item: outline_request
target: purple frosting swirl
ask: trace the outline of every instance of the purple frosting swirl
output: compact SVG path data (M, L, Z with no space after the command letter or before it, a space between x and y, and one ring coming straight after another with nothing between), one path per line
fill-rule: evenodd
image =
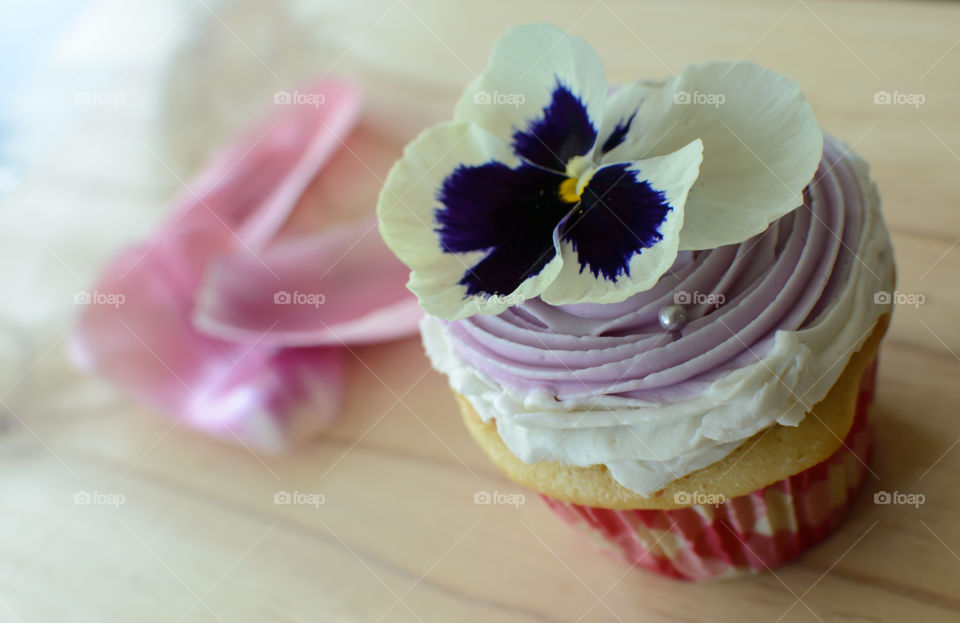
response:
M815 325L836 299L848 280L861 234L864 204L858 180L838 141L827 136L821 164L805 195L804 205L770 225L765 232L741 243L708 250L680 253L673 267L655 286L620 303L552 306L534 298L495 316L480 315L445 323L453 348L464 361L498 383L525 392L545 390L560 400L581 399L602 394L640 399L657 403L674 402L700 393L706 385L731 370L759 361L770 349L777 330L793 331ZM658 310L676 300L693 302L686 306L688 323L678 332L666 332L658 322Z

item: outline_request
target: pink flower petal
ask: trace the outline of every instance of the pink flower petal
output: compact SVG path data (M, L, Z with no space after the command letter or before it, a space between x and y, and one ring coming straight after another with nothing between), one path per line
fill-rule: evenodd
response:
M275 266L267 274L279 283L301 284L307 266L318 272L333 267L323 284L329 285L331 294L343 291L358 298L359 303L330 305L319 312L344 340L385 339L395 335L388 330L378 330L377 313L393 313L408 320L410 299L399 296L406 275L387 265L374 281L376 293L344 288L337 280L351 279L355 287L362 267L349 261L339 268L333 257L354 242L346 239L360 230L335 231L286 242L274 242L309 185L352 128L359 111L360 93L348 83L324 80L298 93L322 97L322 104L276 106L279 115L260 122L220 154L175 203L172 215L149 242L119 254L107 267L96 286L99 293L112 294L115 305L96 303L87 307L71 343L77 360L119 385L126 393L200 430L262 450L277 450L297 431L317 429L334 418L339 403L343 371L343 350L320 345L339 342L330 336L296 340L296 349L271 336L275 320L259 316L239 339L222 340L199 332L193 323L194 305L207 273L231 275L221 267L244 259L260 267ZM356 246L369 251L377 266L384 265L376 230L370 239L362 238ZM268 261L254 260L260 254Z
M190 302L160 254L137 248L124 251L107 269L95 287L100 294L122 294L115 305L91 303L83 315L71 345L77 358L88 367L116 383L125 393L189 425L219 437L265 451L280 450L297 427L318 428L334 418L339 401L343 369L343 350L323 347L283 349L252 341L246 344L226 342L201 335L192 327ZM310 418L295 419L294 408L310 404Z
M333 80L323 80L297 93L323 98L323 104L316 106L301 104L277 105L280 114L260 121L235 142L220 152L210 165L182 196L171 218L169 229L174 231L196 218L208 226L211 217L232 233L234 238L248 248L255 249L265 246L284 224L304 191L326 162L340 147L355 125L360 109L361 97L358 88L349 83Z
M244 342L260 338L266 343L292 346L376 342L414 334L422 314L415 297L403 286L410 272L383 243L374 218L309 236L279 242L256 257L248 253L239 253L214 264L197 301L195 325L206 334L228 340Z

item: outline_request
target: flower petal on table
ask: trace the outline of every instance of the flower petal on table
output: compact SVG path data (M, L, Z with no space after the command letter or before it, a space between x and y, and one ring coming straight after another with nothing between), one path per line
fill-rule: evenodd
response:
M749 62L713 62L687 66L675 77L664 82L658 94L643 98L637 117L644 124L634 140L626 140L608 154L609 158L623 161L669 153L698 138L703 141L703 159L698 180L690 192L685 209L685 224L680 236L680 250L706 249L740 242L764 231L769 224L802 204L802 189L810 182L822 155L822 135L811 107L795 82Z
M273 104L270 113L217 154L201 175L181 195L169 221L174 229L194 212L201 218L212 215L235 232L237 240L254 249L266 244L285 222L301 195L326 162L339 148L356 123L362 99L359 87L343 80L323 79L296 92L300 98L310 96L323 103L312 105L293 102Z
M341 349L330 348L280 349L258 343L245 344L225 342L197 333L191 322L191 297L173 277L165 255L140 248L125 251L109 264L96 287L97 292L123 295L118 305L92 304L86 307L70 343L73 356L80 364L115 383L125 393L191 427L256 450L271 451L281 450L296 432L320 429L336 417L341 393L343 366Z
M300 195L352 128L359 110L360 96L359 89L349 83L336 80L322 80L302 92L325 96L321 107L291 105L279 107L279 113L266 117L219 153L196 179L192 181L174 201L170 216L158 227L146 249L166 255L165 261L180 285L196 287L210 260L237 248L257 249L266 244L279 230L295 207Z
M392 168L377 203L381 234L392 251L412 270L408 285L428 313L453 320L478 313L493 314L540 294L560 270L559 246L552 233L563 214L544 215L538 209L557 210L561 202L558 191L562 176L522 163L503 142L476 125L452 123L432 127L407 146L402 158Z
M311 431L336 417L343 376L342 351L326 347L282 349L255 338L246 343L225 342L199 333L192 324L193 303L208 265L219 258L241 251L252 254L262 249L285 223L303 191L353 127L360 108L360 91L348 82L323 80L300 90L319 106L278 102L272 112L220 152L176 200L171 214L147 243L118 253L101 275L97 290L124 296L124 303L118 306L92 305L85 309L72 341L74 355L88 368L99 372L128 394L196 428L257 449L279 449L300 426Z
M404 285L410 272L383 243L374 219L306 236L276 242L258 256L241 252L213 264L198 298L194 318L196 326L205 334L232 341L290 346L351 344L384 341L416 333L422 313L416 299Z
M454 121L477 124L512 146L518 155L535 164L562 172L572 157L586 155L594 145L601 122L607 87L603 65L599 57L586 41L548 24L535 24L514 27L495 43L486 70L467 87L456 106Z
M697 178L702 152L701 141L695 141L670 155L633 162L607 165L597 170L584 188L579 206L559 227L563 260L561 272L542 294L543 301L554 305L589 301L593 303L616 303L653 286L672 265L677 255L680 232L685 220L684 208L688 193Z

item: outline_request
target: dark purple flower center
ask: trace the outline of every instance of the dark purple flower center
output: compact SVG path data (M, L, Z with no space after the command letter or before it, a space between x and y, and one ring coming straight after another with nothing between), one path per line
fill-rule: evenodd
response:
M597 169L577 197L570 194L577 181L563 174L572 159L590 153L598 134L581 99L558 80L550 101L541 116L514 133L512 147L523 163L513 168L496 161L476 166L458 166L443 182L436 199L443 205L435 210L439 240L444 252L460 254L482 252L483 256L467 269L458 284L466 286L467 295L503 295L513 293L525 280L537 275L556 255L554 235L574 246L582 272L587 269L596 277L614 281L629 274L630 259L661 240L660 227L671 208L663 193L652 188L630 164L613 164ZM623 141L633 120L634 116L621 120L602 146L605 153Z
M587 154L596 142L597 131L589 117L584 103L558 80L549 105L543 109L543 117L529 122L526 130L514 132L512 146L516 155L531 163L561 172L565 171L568 162L575 157Z
M662 191L654 190L645 180L638 180L627 164L614 164L599 168L582 192L581 201L560 227L561 238L572 243L583 271L588 268L596 278L602 277L615 282L620 275L630 276L629 263L633 255L661 241L663 237L659 229L671 208Z

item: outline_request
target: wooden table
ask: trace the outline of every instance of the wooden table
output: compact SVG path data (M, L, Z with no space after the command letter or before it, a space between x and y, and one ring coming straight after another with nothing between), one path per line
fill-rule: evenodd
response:
M622 1L521 3L506 0L458 5L399 0L394 2L320 3L300 18L282 20L272 4L98 3L54 54L51 89L75 93L87 67L108 67L106 82L127 95L124 107L86 110L64 128L0 211L1 251L9 257L3 276L3 356L18 363L3 398L5 428L0 437L0 622L12 621L429 621L960 621L960 418L960 216L960 88L960 7L951 4L886 2L722 4L678 2L654 6ZM521 493L493 467L464 431L444 378L430 370L417 339L353 349L343 416L328 433L284 457L268 458L200 437L119 398L110 387L72 371L63 355L63 337L76 311L69 294L89 283L99 264L123 243L144 235L209 142L231 131L252 106L237 96L237 108L213 113L201 93L179 101L185 112L170 117L178 99L161 95L162 74L185 30L204 27L232 61L218 76L242 73L224 91L272 93L282 83L334 66L363 80L370 94L366 128L374 153L366 198L406 137L447 114L459 90L484 64L491 42L510 24L547 19L590 39L605 60L612 81L673 73L689 62L719 58L756 60L799 81L824 127L852 144L872 163L896 249L900 292L925 295L922 306L899 305L881 356L875 471L847 521L832 538L776 573L701 585L674 582L627 567L594 551L530 494L519 507L473 504L477 491ZM924 495L923 505L875 505L872 494L881 490ZM297 30L279 49L262 33L271 16ZM924 95L921 106L874 104L879 91ZM278 491L323 494L323 505L273 503ZM121 494L123 504L75 504L77 492ZM312 71L305 50L319 50ZM199 71L183 62L177 72Z

